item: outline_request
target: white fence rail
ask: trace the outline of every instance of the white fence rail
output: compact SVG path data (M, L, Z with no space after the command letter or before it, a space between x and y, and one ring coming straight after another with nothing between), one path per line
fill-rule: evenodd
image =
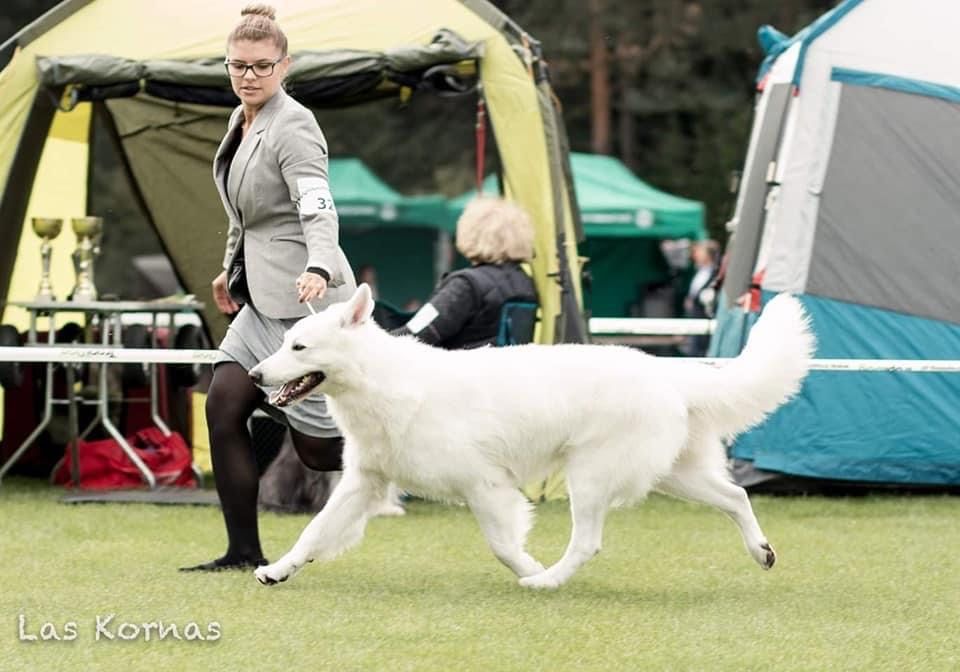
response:
M625 335L634 336L646 335L651 336L676 336L712 334L717 321L709 319L674 318L590 318L589 323L590 335L601 336Z
M213 364L219 355L219 350L108 348L92 346L31 346L27 347L0 347L0 362L106 363ZM810 362L812 370L902 372L919 372L940 373L960 371L960 360L878 360L844 359L814 359ZM683 361L720 365L729 360L725 358L677 358Z

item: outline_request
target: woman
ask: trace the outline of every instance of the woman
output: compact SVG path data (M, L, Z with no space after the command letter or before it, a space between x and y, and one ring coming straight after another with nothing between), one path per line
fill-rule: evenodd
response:
M214 476L228 536L228 549L223 557L184 570L211 571L248 568L265 564L257 527L258 470L247 425L252 412L265 401L265 392L253 384L246 372L278 348L285 332L297 319L309 314L308 302L318 309L350 297L355 288L352 270L338 244L338 220L328 185L326 141L312 113L283 92L282 83L290 65L286 37L276 23L274 9L264 5L250 5L241 11L242 20L228 36L226 66L233 90L241 102L230 117L228 129L214 160L214 176L229 222L223 270L212 282L213 297L219 310L235 316L222 343L206 403ZM284 410L294 446L301 460L314 470L332 471L341 469L342 439L320 396Z
M497 338L503 305L508 301L537 302L537 297L533 282L520 266L520 262L529 261L533 255L533 229L528 215L517 206L500 198L481 197L469 202L457 223L456 247L471 263L470 267L445 276L424 306L402 327L392 332L396 335L413 334L421 341L448 349L474 348L495 343Z

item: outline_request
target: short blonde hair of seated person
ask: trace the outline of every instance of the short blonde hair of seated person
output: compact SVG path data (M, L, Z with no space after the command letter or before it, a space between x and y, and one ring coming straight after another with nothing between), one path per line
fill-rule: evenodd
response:
M456 246L459 252L473 263L501 263L507 261L529 261L533 256L534 231L530 218L524 210L515 204L498 197L481 196L470 201L457 222L456 235Z

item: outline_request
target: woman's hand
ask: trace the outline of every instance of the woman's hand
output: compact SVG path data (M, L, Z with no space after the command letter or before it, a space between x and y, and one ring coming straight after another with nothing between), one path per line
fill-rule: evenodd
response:
M307 302L322 298L327 289L327 280L321 275L310 272L305 272L296 279L296 286L298 293L298 301L301 303Z
M212 292L215 304L220 311L225 314L231 315L239 311L240 307L231 297L227 289L227 272L223 270L212 282Z

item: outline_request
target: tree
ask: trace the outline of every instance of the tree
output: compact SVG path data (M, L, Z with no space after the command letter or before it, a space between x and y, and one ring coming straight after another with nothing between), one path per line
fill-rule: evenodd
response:
M769 22L790 35L836 4L836 0L710 0L559 0L493 0L500 7L543 44L557 94L562 103L572 149L614 153L651 185L706 202L710 234L723 241L732 203L727 183L730 171L741 167L751 124L756 74L763 55L755 37L758 27Z

